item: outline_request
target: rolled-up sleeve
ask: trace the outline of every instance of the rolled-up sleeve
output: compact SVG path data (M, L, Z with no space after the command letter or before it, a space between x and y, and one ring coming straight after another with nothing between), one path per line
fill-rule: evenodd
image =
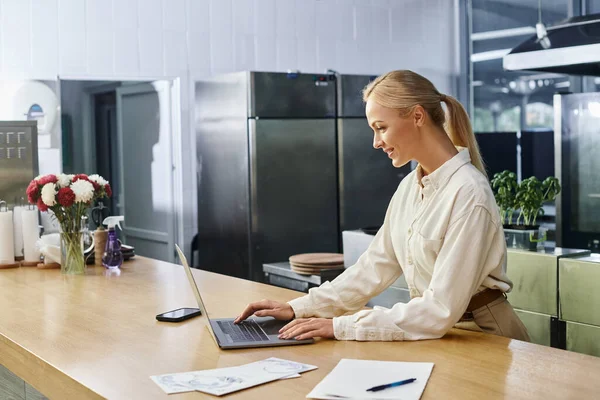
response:
M334 280L325 282L319 287L310 289L307 295L288 302L293 309L296 318L315 317L330 318L362 309L371 298L381 293L388 287L402 274L402 270L395 254L391 239L390 216L393 205L393 200L389 206L382 226L365 252L359 259L356 264L348 268Z
M430 284L421 297L414 298L407 303L398 303L390 309L377 307L372 310L364 310L352 315L333 318L335 338L342 340L416 340L441 338L457 322L465 311L472 296L490 272L505 260L505 247L497 241L505 241L501 228L484 206L475 205L468 213L457 218L448 228L435 264ZM364 275L353 274L348 278L362 280ZM357 282L354 286L361 284Z

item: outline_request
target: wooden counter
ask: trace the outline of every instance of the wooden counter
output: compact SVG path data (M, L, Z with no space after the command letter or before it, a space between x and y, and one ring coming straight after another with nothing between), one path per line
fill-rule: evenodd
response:
M600 393L600 358L592 357L479 333L453 330L443 339L417 342L349 342L321 340L311 345L225 351L218 349L205 327L206 317L199 317L180 323L162 323L155 320L155 314L185 306L195 306L194 298L181 266L138 257L135 261L127 262L118 276L99 268L91 268L85 276L62 276L59 271L24 268L0 271L0 363L51 399L195 399L216 397L199 393L167 395L148 378L153 375L233 366L274 356L317 365L318 370L305 373L299 378L274 382L232 394L226 398L261 399L302 399L343 358L433 362L435 366L423 396L424 399L475 399L508 398L512 399L593 398ZM268 298L286 301L297 296L296 292L197 270L195 275L209 309L215 317L236 316L247 302Z

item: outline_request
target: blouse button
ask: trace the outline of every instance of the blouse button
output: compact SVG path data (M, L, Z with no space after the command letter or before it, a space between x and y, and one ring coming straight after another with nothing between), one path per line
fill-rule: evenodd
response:
M412 233L412 228L409 228L408 231L408 235L411 235Z

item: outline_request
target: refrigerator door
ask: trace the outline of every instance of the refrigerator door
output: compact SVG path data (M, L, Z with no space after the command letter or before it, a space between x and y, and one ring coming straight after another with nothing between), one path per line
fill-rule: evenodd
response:
M372 80L376 78L376 76L361 75L342 75L339 77L338 88L339 92L338 97L338 105L339 103L338 114L339 117L365 117L365 105L362 98L362 92L366 85Z
M335 116L335 76L323 74L297 74L254 72L250 74L250 99L248 113L250 117L271 118L331 118Z
M600 206L600 176L597 172L600 168L600 159L598 155L600 151L600 93L583 93L577 94L555 96L555 147L556 171L563 189L562 193L557 199L557 245L564 247L588 248L595 252L600 251L600 215L597 211Z
M248 237L249 189L247 112L247 106L244 101L247 91L247 73L237 73L216 77L196 83L195 94L196 163L197 169L198 225L196 241L192 246L196 248L198 257L192 265L202 269L227 275L248 279L250 275L248 260L249 241Z
M410 165L399 168L395 168L386 154L373 148L373 131L369 128L366 118L343 118L338 120L339 183L340 201L340 221L341 231L376 226L380 226L383 222L388 205L400 182L410 171Z
M294 254L310 252L339 252L336 177L335 148L335 119L312 120L308 119L249 119L250 146L251 248L251 263L255 277L262 275L262 263L284 261Z

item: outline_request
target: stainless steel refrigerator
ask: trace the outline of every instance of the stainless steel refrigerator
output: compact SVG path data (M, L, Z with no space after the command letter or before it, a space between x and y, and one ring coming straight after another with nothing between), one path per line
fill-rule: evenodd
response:
M377 227L382 224L388 204L399 183L410 171L410 167L395 169L383 151L373 149L373 133L366 120L361 91L373 77L352 75L241 72L216 77L197 82L195 90L198 186L198 234L192 247L197 249L196 267L225 274L256 280L262 279L262 264L286 261L290 255L307 252L342 252L341 231Z
M339 167L340 231L367 228L377 228L382 224L388 204L402 179L411 171L409 164L401 168L395 168L386 154L373 148L373 130L369 127L365 114L365 105L362 99L362 90L376 76L360 75L342 75L338 75L338 116L337 121L338 137Z
M335 76L331 75L242 72L217 77L195 83L198 184L198 230L197 241L198 261L195 266L223 274L256 280L262 279L262 263L284 261L294 254L308 252L339 252L339 247L335 102L336 96Z
M600 251L600 173L600 117L600 93L554 95L555 126L555 172L562 186L562 191L556 201L557 219L556 240L557 246L590 249L596 253Z

